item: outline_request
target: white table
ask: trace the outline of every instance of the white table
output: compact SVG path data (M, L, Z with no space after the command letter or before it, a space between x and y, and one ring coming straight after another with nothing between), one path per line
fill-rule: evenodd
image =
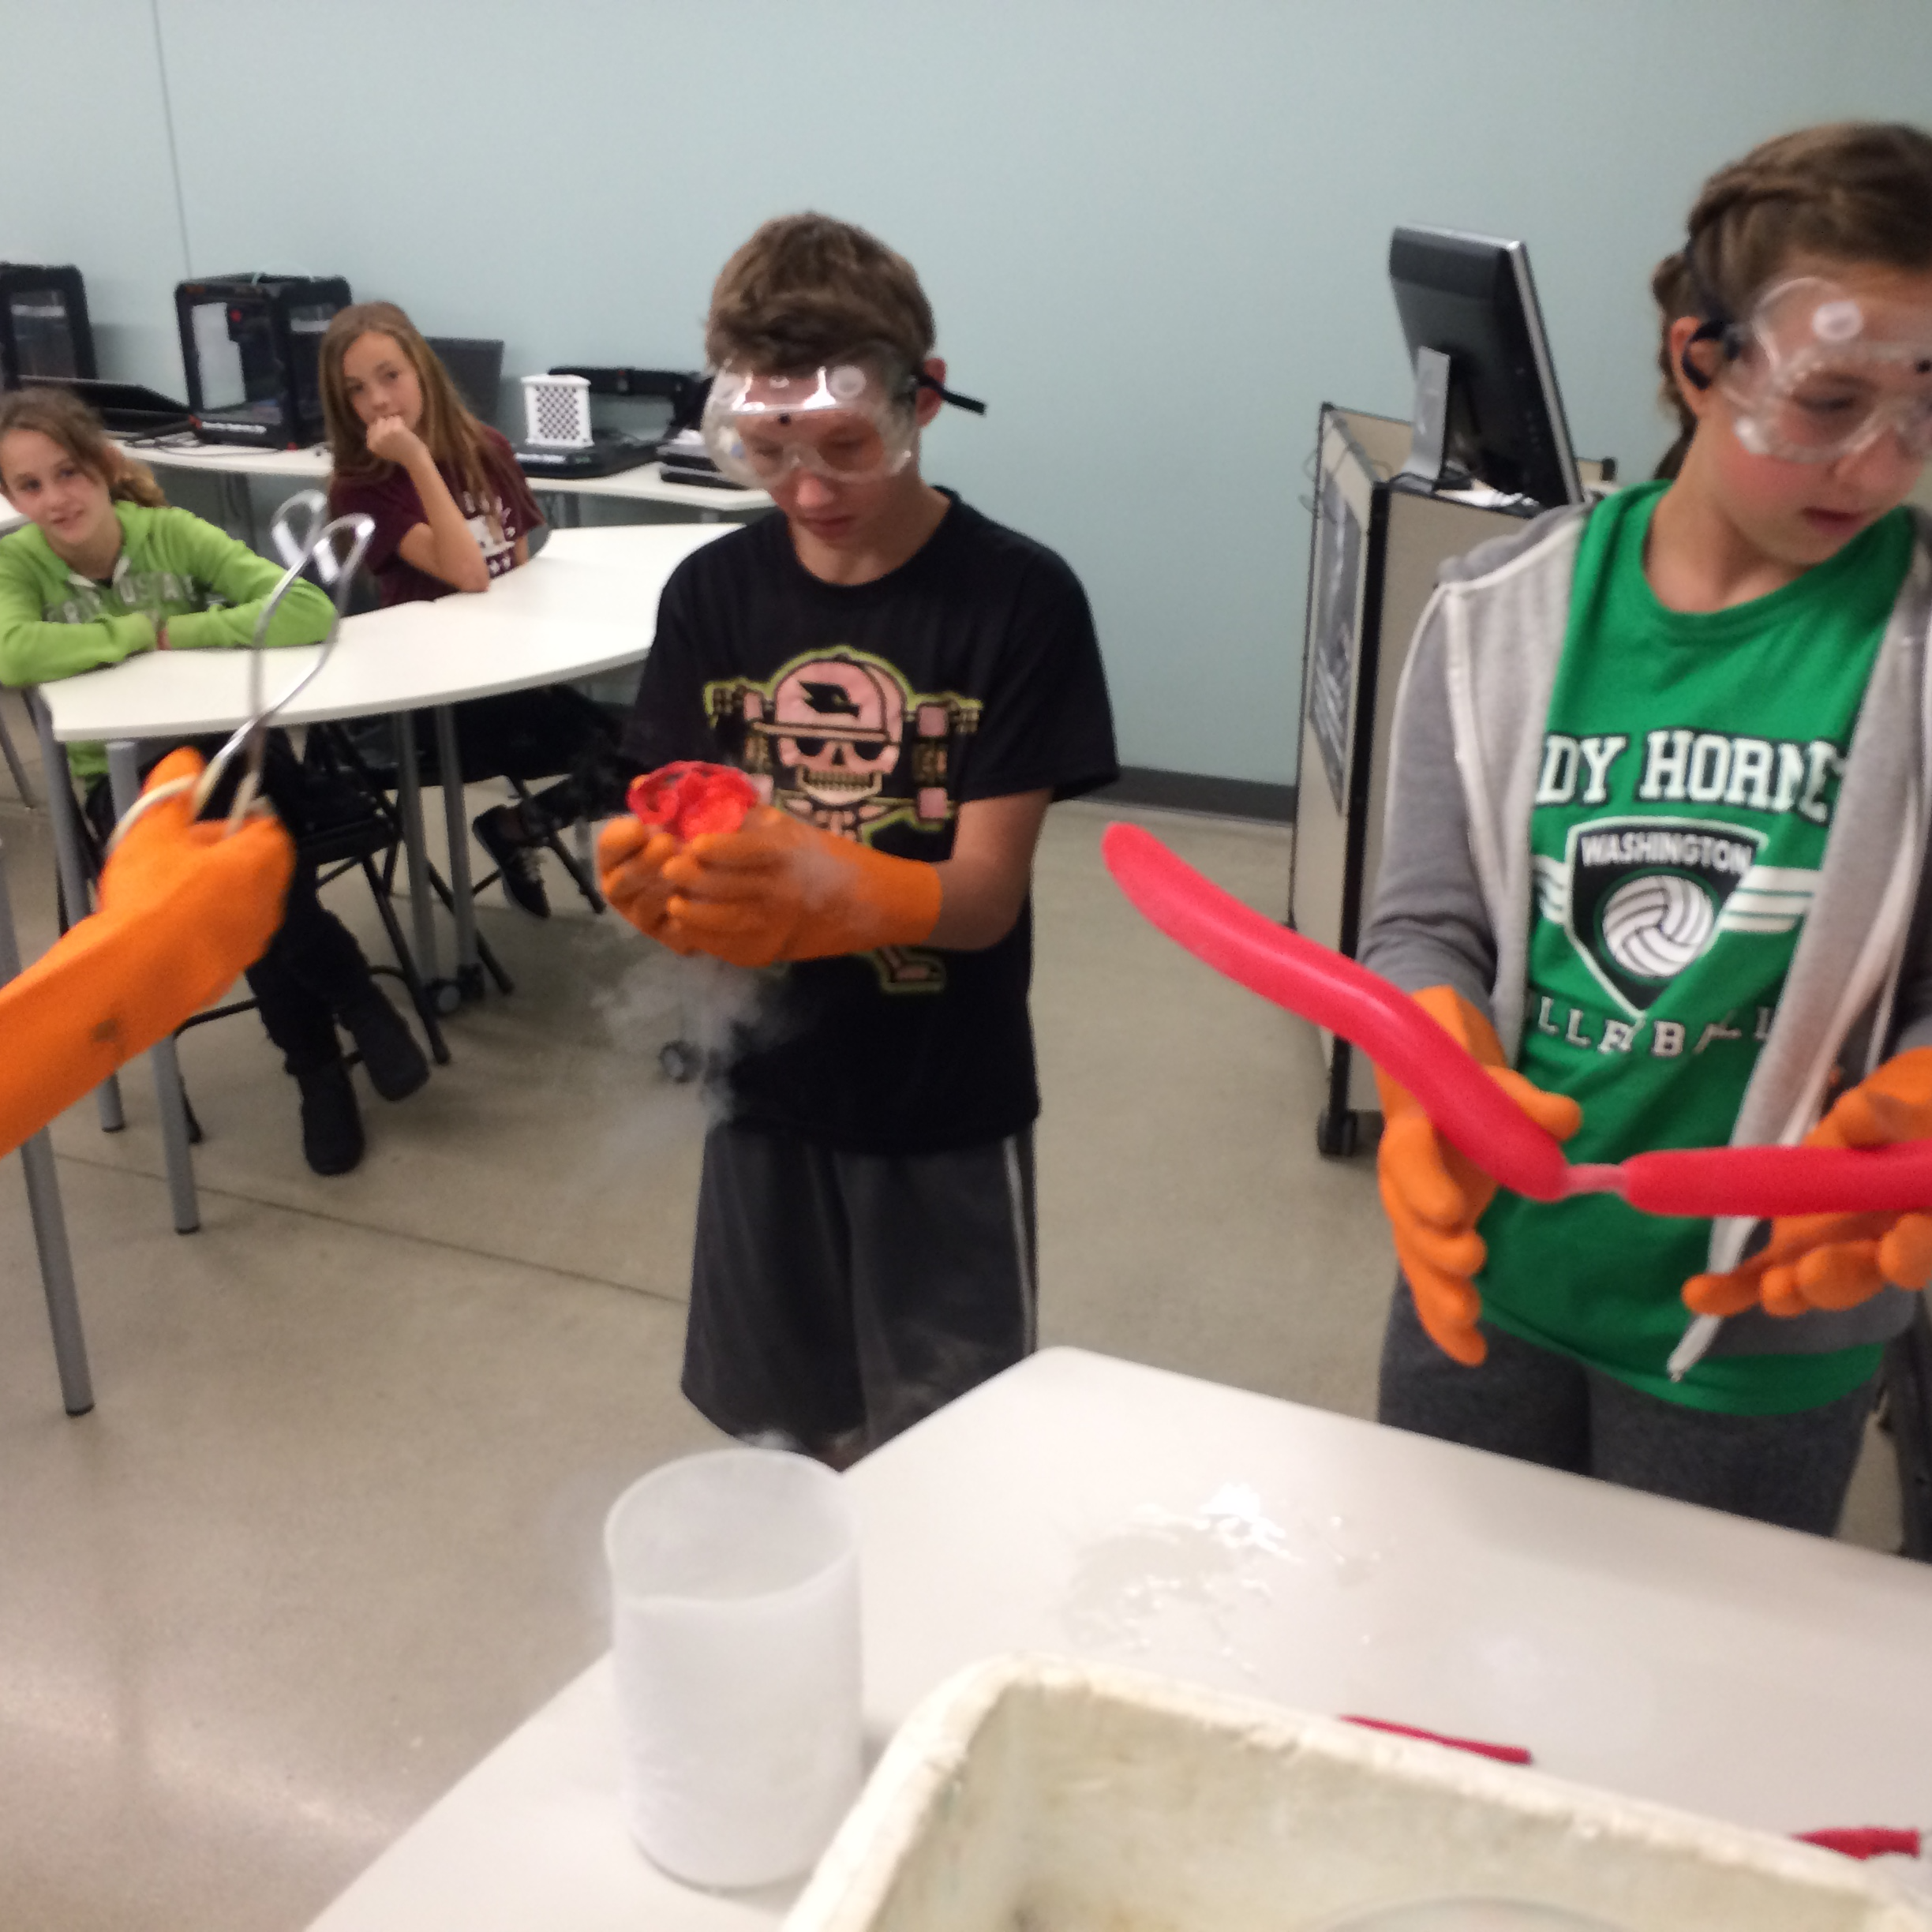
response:
M399 780L407 842L415 953L425 980L436 978L436 943L409 713L425 707L436 712L440 769L458 771L453 706L466 699L578 678L639 661L648 653L663 584L683 557L728 533L724 524L662 524L560 531L530 564L496 581L487 592L402 605L344 620L339 643L320 675L277 718L287 726L380 714L397 714L402 741ZM244 650L144 653L118 665L39 687L45 758L54 769L61 743L107 741L118 807L133 794L138 742L230 731L249 717L249 653ZM176 1226L185 1233L199 1224L172 1040L155 1048L155 1071ZM450 851L458 979L474 983L477 964L462 788L444 786ZM88 904L69 790L51 785L57 848L69 904ZM289 688L320 655L320 646L296 646L267 654L268 693Z
M1123 1661L1320 1713L1364 1714L1530 1747L1544 1770L1781 1832L1866 1823L1932 1825L1932 1569L1297 1406L1072 1350L1049 1350L987 1385L859 1465L847 1477L863 1523L867 1724L876 1745L947 1675L991 1653L1043 1649ZM618 1811L613 1688L606 1657L564 1689L444 1797L315 1922L312 1932L751 1932L781 1918L797 1888L724 1897L691 1891L656 1872L627 1840Z
M21 526L28 520L24 513L18 511L4 495L0 495L0 535L5 535Z
M204 472L223 479L225 518L231 525L248 530L252 545L258 547L248 485L253 477L275 478L325 487L331 468L325 445L291 450L259 450L186 440L150 444L117 439L130 455L152 465ZM697 486L665 481L661 464L651 462L601 477L577 478L531 476L526 477L533 492L558 498L557 521L564 527L574 526L579 497L596 496L676 507L704 522L758 515L772 507L769 496L761 492Z

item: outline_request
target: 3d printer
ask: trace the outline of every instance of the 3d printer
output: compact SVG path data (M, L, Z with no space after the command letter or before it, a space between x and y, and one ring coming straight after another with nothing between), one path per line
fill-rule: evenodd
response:
M73 266L32 266L0 263L0 388L13 390L31 378L93 379L98 373L82 276Z
M349 285L344 279L241 275L187 281L178 285L175 298L191 414L196 432L204 440L261 448L303 447L320 440L324 429L319 379L319 348L331 318L351 301Z

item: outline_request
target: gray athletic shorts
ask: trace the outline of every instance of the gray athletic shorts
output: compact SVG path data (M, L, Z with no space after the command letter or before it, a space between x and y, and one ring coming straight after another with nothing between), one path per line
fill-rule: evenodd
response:
M1793 1413L1753 1417L1705 1411L1665 1401L1485 1323L1488 1358L1473 1369L1452 1361L1426 1335L1406 1282L1398 1279L1381 1358L1378 1419L1386 1424L1799 1530L1827 1536L1834 1533L1861 1448L1878 1378L1832 1402Z
M686 1396L717 1426L742 1438L776 1439L843 1465L1030 1354L1036 1345L1035 1240L1032 1132L981 1147L932 1155L886 1157L841 1152L801 1136L725 1125L713 1128L705 1144L683 1381Z

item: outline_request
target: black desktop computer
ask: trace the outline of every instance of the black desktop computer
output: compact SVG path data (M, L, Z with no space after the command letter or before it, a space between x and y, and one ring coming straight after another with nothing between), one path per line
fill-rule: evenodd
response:
M175 298L191 414L197 434L204 440L258 448L297 448L320 441L324 431L319 379L319 346L332 316L350 303L350 285L340 277L316 279L260 275L204 278L178 284Z

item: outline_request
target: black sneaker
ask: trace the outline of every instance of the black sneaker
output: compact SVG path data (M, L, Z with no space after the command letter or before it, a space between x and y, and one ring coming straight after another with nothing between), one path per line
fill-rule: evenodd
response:
M512 817L510 807L498 807L481 814L473 822L472 832L497 868L506 896L518 908L534 918L547 919L551 912L539 863L540 843L527 841L507 822Z
M365 1140L358 1106L346 1065L339 1061L298 1076L301 1095L301 1114L304 1152L309 1167L318 1174L333 1176L349 1172L358 1165L365 1152Z
M342 1023L353 1037L373 1088L385 1101L400 1101L419 1090L429 1079L429 1065L408 1024L379 987L372 984L365 997L341 1014Z

